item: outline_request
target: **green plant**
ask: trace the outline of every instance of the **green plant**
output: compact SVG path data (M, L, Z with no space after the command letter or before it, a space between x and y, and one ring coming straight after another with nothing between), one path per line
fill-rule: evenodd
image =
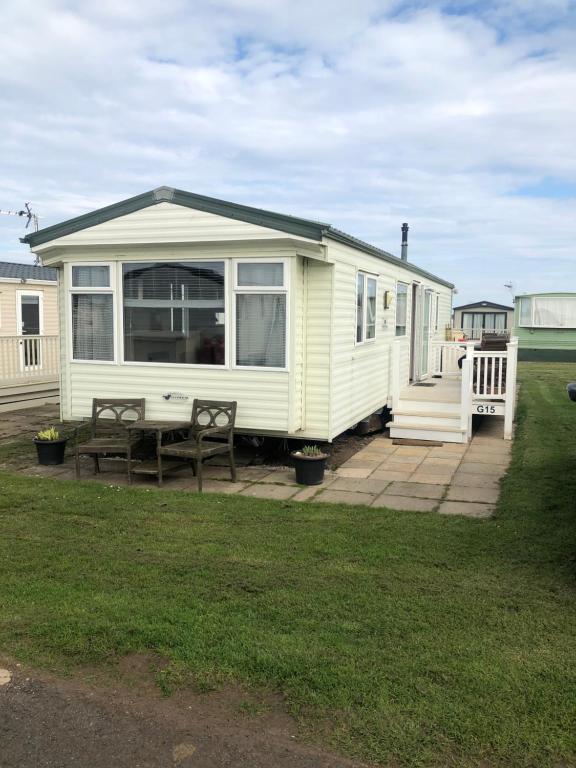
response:
M58 430L54 427L50 427L40 431L36 435L36 439L43 441L54 441L60 439L60 434Z
M318 457L324 455L322 450L316 445L306 445L301 449L300 453L305 456L312 457Z

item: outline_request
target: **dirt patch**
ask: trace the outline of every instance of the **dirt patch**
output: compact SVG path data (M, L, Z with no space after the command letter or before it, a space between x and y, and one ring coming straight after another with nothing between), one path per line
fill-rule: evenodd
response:
M108 668L84 669L68 679L28 669L7 659L0 659L1 666L11 670L12 680L0 689L0 742L2 749L1 768L73 768L161 768L165 766L220 768L231 766L239 768L361 768L361 764L300 743L297 738L297 723L286 711L282 697L272 692L251 692L238 685L227 685L216 691L197 693L193 681L179 688L170 696L163 695L156 680L172 666L159 655L130 655Z

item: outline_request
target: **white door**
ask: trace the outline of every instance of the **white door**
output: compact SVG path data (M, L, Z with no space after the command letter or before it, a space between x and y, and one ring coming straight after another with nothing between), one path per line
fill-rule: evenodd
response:
M41 351L41 341L39 337L43 334L43 294L39 291L17 291L17 327L18 335L22 337L20 341L20 366L22 371L40 370L42 366Z
M411 366L411 378L415 383L430 375L430 344L432 324L431 325L432 292L419 284L413 284L412 331L411 353L412 357Z

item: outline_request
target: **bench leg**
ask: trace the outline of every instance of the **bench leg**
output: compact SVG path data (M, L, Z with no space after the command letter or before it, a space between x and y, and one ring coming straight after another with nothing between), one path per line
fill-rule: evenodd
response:
M75 452L75 463L76 479L79 480L80 478L80 454L78 448L77 448Z
M236 477L237 477L235 460L233 448L231 447L229 454L231 472L231 476L232 482L236 482Z
M100 467L98 454L94 454L93 456L94 464L94 470L95 474L100 473Z
M157 464L158 468L157 470L158 486L161 486L163 483L163 473L162 458L162 454L158 451L157 460Z
M202 471L202 459L198 459L197 464L196 470L198 485L198 490L201 494L202 490L202 482L203 478Z

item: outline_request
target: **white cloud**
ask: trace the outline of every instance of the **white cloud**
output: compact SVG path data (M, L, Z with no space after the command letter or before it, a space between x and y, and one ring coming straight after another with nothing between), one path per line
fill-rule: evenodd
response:
M576 124L576 55L573 49L574 4L568 0L492 2L453 5L433 2L409 5L375 0L197 0L25 0L2 7L0 22L0 208L12 208L32 199L44 226L164 183L224 198L325 220L394 252L398 250L400 223L411 222L411 257L425 267L457 282L462 300L482 298L506 299L503 283L512 278L520 290L576 289L576 272L570 269L576 226L572 200L551 198L557 180L576 185L576 159L572 148ZM19 221L0 217L0 258L24 256L18 245ZM544 182L549 195L543 199L518 195L517 190Z

